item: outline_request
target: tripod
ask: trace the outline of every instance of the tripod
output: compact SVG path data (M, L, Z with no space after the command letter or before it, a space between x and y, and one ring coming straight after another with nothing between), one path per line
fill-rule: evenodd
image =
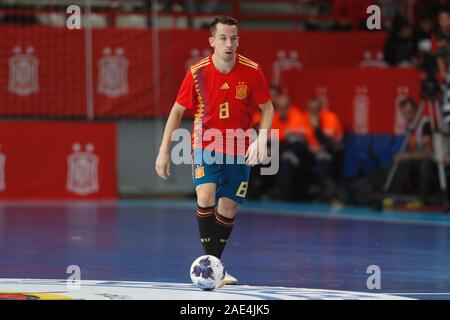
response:
M423 94L417 111L413 120L407 128L407 131L399 152L400 156L399 160L394 162L383 187L382 194L382 198L387 194L390 188L401 161L404 160L403 154L404 155L408 145L411 135L415 132L422 117L426 104L428 107L432 136L433 157L437 165L439 180L439 185L445 214L448 213L449 208L447 193L447 185L444 162L443 133L444 128L442 118L440 106L436 98L432 95Z

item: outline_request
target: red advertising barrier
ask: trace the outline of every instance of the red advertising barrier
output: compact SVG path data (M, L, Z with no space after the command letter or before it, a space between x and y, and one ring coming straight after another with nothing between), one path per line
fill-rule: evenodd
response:
M166 116L173 103L187 67L210 53L207 30L161 30L158 39L154 39L151 30L101 28L92 30L92 57L86 45L85 31L43 26L6 26L0 26L0 115L21 117L30 116L62 116L86 118L90 114L100 117L120 116L127 117ZM285 70L297 70L330 66L353 67L381 62L379 55L386 37L385 32L355 32L343 33L254 30L241 30L239 52L260 64L269 82L278 84ZM158 56L152 46L155 41L159 45Z
M413 69L403 69L391 68L387 69L369 68L336 68L316 68L300 70L294 70L283 72L282 83L290 89L290 95L294 103L302 107L306 107L308 99L312 96L319 96L330 109L336 112L343 123L344 131L358 133L404 133L405 126L398 110L399 102L408 95L418 100L420 93L420 73Z
M116 124L96 124L73 122L0 122L0 199L117 199L116 188Z
M147 30L125 30L121 29L107 30L100 29L93 32L93 57L94 101L93 105L95 117L112 116L153 116L159 113L159 107L154 106L155 102L154 97L155 87L153 75L153 57L151 32ZM185 70L180 70L181 74Z
M86 86L85 63L84 33L80 31L68 32L63 29L46 27L26 27L0 26L0 114L8 116L45 116L49 115L62 116L81 116L86 117Z
M280 83L283 73L289 70L300 70L319 67L358 67L372 64L379 65L383 63L380 56L387 34L383 32L350 32L346 33L318 32L271 31L265 30L259 31L241 30L238 51L243 55L258 63L266 76L268 83ZM207 40L209 35L208 31L180 30L173 30L161 33L161 50L160 54L161 68L161 77L160 84L162 92L161 97L161 106L166 116L173 103L187 67L212 51Z

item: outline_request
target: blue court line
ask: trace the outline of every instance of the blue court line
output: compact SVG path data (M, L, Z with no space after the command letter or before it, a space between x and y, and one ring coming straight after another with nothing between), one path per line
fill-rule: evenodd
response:
M405 212L387 211L379 212L368 208L350 207L346 206L339 208L334 208L328 205L318 204L285 202L263 201L256 201L248 200L239 210L257 214L277 214L293 216L302 216L320 218L345 219L356 220L372 221L427 225L450 226L450 215L422 212ZM150 206L163 209L170 208L180 209L195 208L196 204L195 200L119 200L118 206L128 207L132 206L143 207Z

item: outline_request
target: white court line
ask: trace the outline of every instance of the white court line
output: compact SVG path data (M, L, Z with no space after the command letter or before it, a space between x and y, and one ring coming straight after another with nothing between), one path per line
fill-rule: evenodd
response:
M67 287L67 280L57 279L27 279L5 278L0 280L0 293L24 292L30 295L37 294L56 293L62 297L77 299L97 300L110 299L155 300L308 300L312 299L329 300L414 300L414 298L390 295L383 293L304 288L259 286L242 286L226 287L206 292L201 290L190 283L144 282L104 280L81 280L80 289L72 290Z
M450 293L434 293L426 292L422 293L418 292L414 293L402 292L398 293L392 292L381 292L384 294L401 295L450 295Z

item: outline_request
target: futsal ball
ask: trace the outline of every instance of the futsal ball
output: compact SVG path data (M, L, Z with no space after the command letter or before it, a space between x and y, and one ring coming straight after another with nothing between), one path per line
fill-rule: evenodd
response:
M193 284L203 290L212 290L220 286L225 276L225 271L224 267L221 262L217 257L210 255L205 255L197 258L192 264L190 270L190 276Z

